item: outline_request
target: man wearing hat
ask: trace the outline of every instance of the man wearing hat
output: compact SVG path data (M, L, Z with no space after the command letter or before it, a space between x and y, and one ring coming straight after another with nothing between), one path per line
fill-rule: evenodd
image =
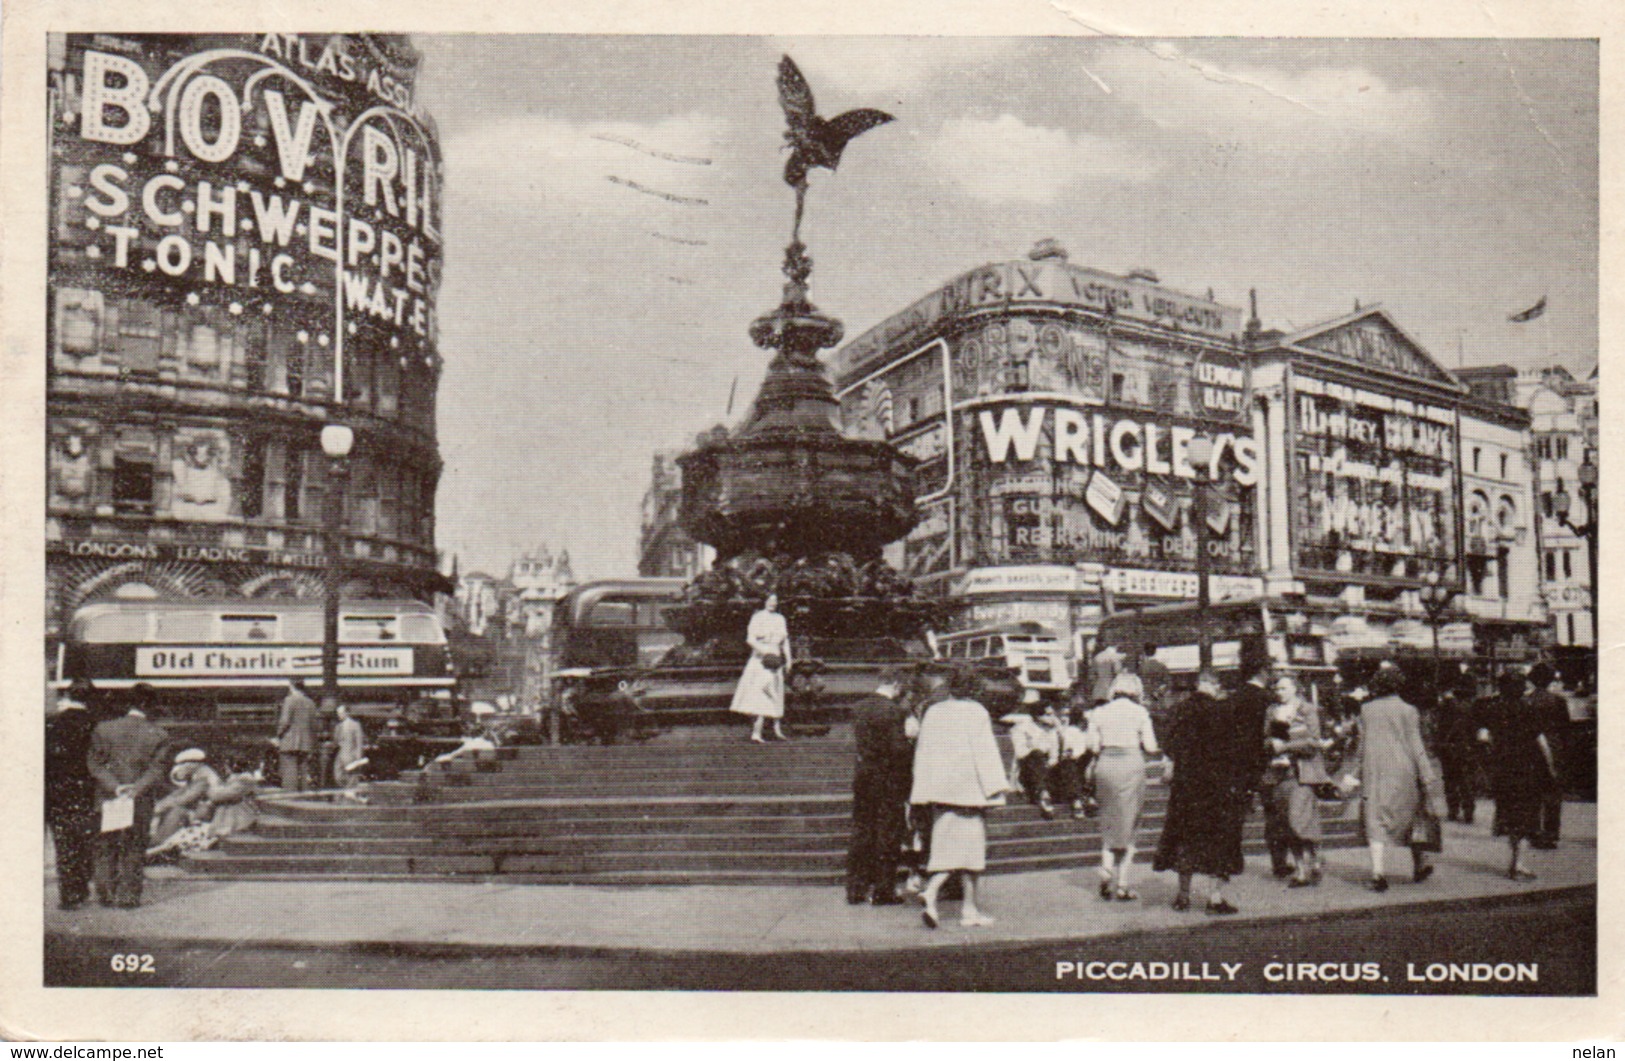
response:
M855 705L852 715L858 756L853 783L853 815L846 870L847 902L857 904L867 901L879 906L902 902L897 893L897 876L906 828L907 801L911 783L913 746L907 734L908 709L900 702L905 676L898 668L884 670L873 693Z
M78 908L88 899L98 829L96 783L89 770L87 755L97 719L89 707L94 691L88 682L77 681L58 702L58 710L46 719L45 743L45 816L54 844L60 908L67 910Z
M155 802L155 790L165 777L168 764L165 732L146 717L155 697L152 688L143 683L133 687L134 704L123 716L98 723L92 733L87 758L88 770L95 779L101 803L121 797L134 800L133 825L116 831L102 831L97 839L94 873L98 899L103 906L139 907L143 885L145 856Z

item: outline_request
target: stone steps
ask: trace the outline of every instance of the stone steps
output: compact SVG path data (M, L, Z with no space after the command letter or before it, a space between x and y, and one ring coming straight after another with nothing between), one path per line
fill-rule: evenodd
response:
M225 838L216 849L183 858L185 868L211 877L270 879L489 879L513 882L620 884L743 883L828 883L842 878L850 819L854 751L849 735L838 729L826 737L759 746L744 742L741 728L719 728L710 732L670 733L648 743L613 747L504 748L433 766L398 782L372 785L370 805L358 805L311 797L266 800L267 813L253 831ZM1064 807L1053 821L1018 799L989 816L989 872L1096 865L1099 858L1099 821L1072 819ZM1155 783L1148 790L1137 844L1148 858L1160 831L1168 790ZM1338 807L1327 804L1329 844L1352 843L1355 828ZM1248 850L1262 851L1262 821L1255 811L1245 831Z

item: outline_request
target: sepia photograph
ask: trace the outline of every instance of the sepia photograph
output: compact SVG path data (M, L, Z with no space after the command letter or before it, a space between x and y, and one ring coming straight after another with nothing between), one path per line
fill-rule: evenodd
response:
M44 244L29 250L39 328L7 366L42 395L24 426L44 464L6 504L44 536L6 562L42 571L42 597L5 590L6 616L24 614L34 681L9 680L13 711L44 735L9 793L46 823L14 872L38 895L38 989L295 989L440 992L766 992L1596 999L1599 991L1600 42L1594 37L1081 36L1075 19L1048 35L384 32L319 22L308 32L131 32L113 17L40 35Z

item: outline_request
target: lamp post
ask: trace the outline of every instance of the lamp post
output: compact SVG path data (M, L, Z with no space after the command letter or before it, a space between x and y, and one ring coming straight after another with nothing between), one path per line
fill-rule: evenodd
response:
M1595 461L1595 451L1588 448L1578 471L1580 498L1586 509L1586 522L1578 526L1570 520L1573 501L1560 478L1557 484L1557 491L1553 499L1554 511L1560 523L1585 540L1587 551L1593 642L1594 648L1599 645L1598 554L1597 534L1598 528L1597 498L1598 494L1598 467Z
M343 524L345 487L348 479L348 459L354 440L354 431L343 423L330 423L321 428L320 447L329 459L328 480L324 509L326 556L322 658L322 706L324 713L334 712L339 702L338 673L339 638L339 602L343 579Z
M1426 577L1426 584L1420 591L1421 603L1428 617L1432 633L1431 690L1436 702L1439 695L1439 675L1441 658L1440 639L1440 629L1457 592L1455 588L1442 584L1438 570L1430 570Z
M1197 553L1196 570L1198 581L1198 670L1210 669L1212 665L1212 636L1207 614L1210 603L1210 578L1207 536L1208 494L1210 487L1209 470L1214 454L1213 443L1207 437L1198 435L1187 444L1186 456L1195 473L1192 513L1194 522Z

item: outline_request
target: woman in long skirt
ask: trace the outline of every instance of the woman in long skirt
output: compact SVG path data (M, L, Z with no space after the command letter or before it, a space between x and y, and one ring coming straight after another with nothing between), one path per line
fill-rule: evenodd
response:
M928 707L921 721L915 751L911 804L929 806L932 817L927 871L929 879L922 894L924 923L934 930L940 923L937 896L951 874L960 876L964 894L960 923L968 927L992 925L994 920L978 909L976 884L986 864L986 808L1003 804L1003 793L1009 788L988 711L972 697L979 694L979 681L969 669L959 668L950 676L949 697Z
M1244 795L1248 785L1248 768L1253 760L1251 744L1246 744L1233 705L1221 699L1222 689L1215 674L1204 670L1198 676L1196 692L1177 706L1164 748L1173 764L1168 806L1153 865L1156 871L1174 870L1178 876L1178 892L1173 903L1174 910L1189 910L1192 881L1197 873L1208 875L1213 882L1206 907L1209 914L1226 915L1238 912L1221 893L1226 882L1244 869L1243 842Z
M766 719L772 719L776 739L787 739L782 729L785 701L785 676L791 663L790 646L786 621L777 611L778 599L776 594L769 594L762 607L749 620L746 639L752 653L735 690L730 711L755 716L750 738L755 743L766 743L763 734Z
M1108 690L1109 700L1089 713L1088 749L1098 757L1094 767L1096 797L1099 803L1102 838L1100 897L1130 902L1138 897L1130 887L1130 870L1135 854L1135 841L1146 787L1145 754L1160 754L1149 714L1143 706L1143 689L1139 676L1125 670L1112 680Z
M1537 879L1524 862L1527 848L1540 832L1542 799L1557 775L1551 737L1545 732L1546 725L1530 698L1531 687L1524 675L1508 672L1497 681L1498 696L1488 707L1485 721L1491 748L1491 770L1495 808L1494 834L1508 838L1510 859L1507 877L1520 883Z
M1434 871L1425 858L1428 850L1439 850L1435 831L1428 828L1443 812L1443 783L1424 746L1418 710L1398 695L1403 681L1397 668L1379 670L1370 683L1372 698L1361 707L1356 751L1345 766L1358 780L1363 799L1362 825L1370 853L1372 874L1368 887L1377 892L1386 891L1385 846L1409 846L1412 853L1413 879L1420 884Z

